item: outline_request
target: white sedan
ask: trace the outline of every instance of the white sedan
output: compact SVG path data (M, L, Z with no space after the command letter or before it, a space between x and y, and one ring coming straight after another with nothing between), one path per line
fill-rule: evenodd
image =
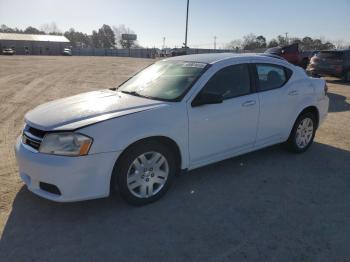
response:
M63 202L107 197L116 188L126 200L133 204L145 204L159 199L168 189L175 174L183 170L190 170L275 144L286 142L291 150L298 153L306 151L312 143L317 129L328 113L327 87L325 81L308 77L303 70L281 59L257 54L238 55L234 54L203 54L170 58L157 62L138 73L117 88L86 93L58 100L41 105L26 114L24 130L15 147L21 177L30 191L47 199Z

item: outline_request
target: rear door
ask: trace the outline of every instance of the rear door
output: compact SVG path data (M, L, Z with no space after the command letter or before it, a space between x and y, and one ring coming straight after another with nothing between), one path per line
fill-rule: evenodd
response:
M277 64L261 63L255 63L256 72L256 79L258 95L260 103L260 113L259 120L256 143L256 147L261 147L281 142L286 131L286 127L290 127L290 117L294 112L300 96L299 91L290 87L288 81L291 75L291 70Z

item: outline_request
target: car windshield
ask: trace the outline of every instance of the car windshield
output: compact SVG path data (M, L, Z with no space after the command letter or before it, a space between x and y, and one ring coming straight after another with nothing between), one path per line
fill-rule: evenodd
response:
M117 90L121 92L139 96L162 100L173 101L182 97L191 86L204 71L207 64L203 63L178 61L160 61L148 67L137 74L121 85Z

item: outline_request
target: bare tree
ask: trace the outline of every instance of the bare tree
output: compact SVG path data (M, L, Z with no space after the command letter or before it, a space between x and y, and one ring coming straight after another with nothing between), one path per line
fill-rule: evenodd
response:
M343 49L350 48L350 43L345 41L344 39L340 39L333 41L334 44L336 49Z
M266 48L266 39L263 35L257 36L252 33L244 36L243 37L243 48L246 50L250 50Z
M282 35L278 35L277 37L278 45L280 46L284 46L289 44L289 42L287 38L288 37L286 37Z
M47 34L62 34L61 30L60 30L55 22L50 22L52 23L47 23L43 24L40 28L40 30L46 33Z
M116 45L118 48L118 45L123 48L138 47L139 47L138 43L136 40L132 40L124 41L122 38L122 34L135 34L135 32L131 29L123 24L118 25L120 26L114 26L112 27L115 35L116 41Z
M269 48L277 47L278 45L278 41L277 40L273 38L273 39L270 40L267 46Z
M226 49L241 50L243 47L243 41L241 39L237 39L235 40L234 40L228 43L224 48Z
M23 33L23 31L17 28L11 28L7 26L4 24L3 23L0 27L0 32L7 33Z

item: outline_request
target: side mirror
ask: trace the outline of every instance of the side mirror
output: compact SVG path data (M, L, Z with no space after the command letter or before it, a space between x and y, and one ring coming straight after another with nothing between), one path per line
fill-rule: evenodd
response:
M192 107L195 107L208 104L218 104L223 102L223 98L222 95L214 93L208 93L202 92L204 93L199 93L196 98L192 101Z

